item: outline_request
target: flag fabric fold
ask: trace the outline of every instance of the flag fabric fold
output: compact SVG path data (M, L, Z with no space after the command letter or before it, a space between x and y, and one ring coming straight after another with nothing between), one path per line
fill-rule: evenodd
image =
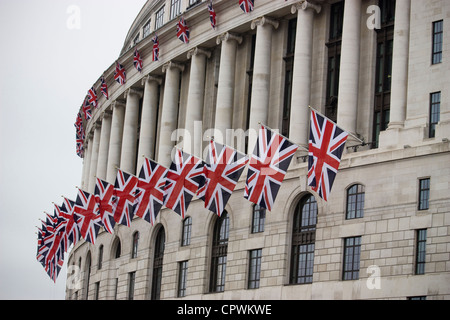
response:
M88 94L87 95L89 104L93 107L96 108L98 107L98 97L96 91L94 87L92 87L88 90Z
M285 138L264 126L261 126L254 151L250 158L247 177L244 194L244 198L257 205L271 211L277 195L285 176L293 156L299 147Z
M242 10L245 13L249 13L253 11L254 9L254 0L239 0L239 6Z
M101 218L102 224L104 228L108 233L113 234L114 232L114 227L116 223L114 219L114 209L116 198L114 192L114 186L111 184L97 177L96 180L96 184L95 188L94 195L99 207L99 211Z
M136 47L134 53L133 61L135 68L139 71L137 72L142 72L143 65L143 61L140 54L137 49Z
M177 38L181 40L182 42L187 44L189 41L190 31L185 21L184 17L181 17L178 23L177 24Z
M152 59L155 63L155 61L159 61L159 40L157 34L155 33L154 37L152 39L153 43L152 54Z
M116 62L116 66L114 76L115 81L119 83L121 85L125 84L126 80L126 72L124 67L117 61Z
M213 9L213 4L211 0L207 7L208 8L209 16L212 28L215 29L216 27L217 22L216 19L216 13L214 7Z
M104 78L104 76L102 76L100 80L101 82L101 92L106 99L109 100L109 96L107 84Z
M119 169L116 178L114 188L114 193L116 198L114 210L114 220L118 223L129 227L131 226L131 222L134 216L134 212L136 203L136 196L138 192L137 183L138 185L138 178Z
M155 220L163 205L164 197L164 190L168 169L161 165L147 158L145 158L138 177L138 184L139 194L135 211L135 215L154 225Z
M330 120L311 109L310 129L308 161L308 184L314 191L318 193L321 198L327 201L337 174L337 173L348 136L348 133L340 128Z
M101 218L99 210L99 207L94 195L80 189L78 189L78 193L73 210L74 217L79 229L81 237L90 243L95 244L96 239L101 226L102 226Z
M198 195L205 203L205 208L220 216L225 209L225 207L232 194L243 171L249 159L247 156L234 149L211 140L209 146L207 158L204 166L205 184L199 188Z
M167 174L165 187L164 188L164 205L174 211L184 219L187 210L192 199L203 184L205 180L203 170L204 162L201 160L178 149L177 148L174 159Z

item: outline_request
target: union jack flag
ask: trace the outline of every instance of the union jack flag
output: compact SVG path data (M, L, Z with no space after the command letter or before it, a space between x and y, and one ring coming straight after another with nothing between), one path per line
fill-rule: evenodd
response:
M181 18L177 24L177 37L184 43L188 43L189 41L189 39L190 31L185 22L184 17L181 17Z
M116 178L114 188L114 194L117 199L115 203L114 214L114 219L117 223L131 227L131 222L134 216L134 212L136 203L136 196L138 192L137 183L138 185L138 178L119 169Z
M100 80L101 80L101 92L108 101L109 99L109 97L107 84L104 78L104 76L102 76Z
M166 183L164 189L164 205L179 214L184 220L185 214L192 199L197 192L199 187L203 185L205 180L203 170L203 166L204 164L202 160L177 149L176 152L174 161L171 165L166 178Z
M311 110L309 149L308 174L308 184L314 191L318 193L321 198L327 201L329 195L337 173L348 136L348 133L341 129L329 119L319 114L315 111Z
M116 223L114 219L114 209L116 198L114 195L114 186L111 184L97 177L96 184L94 194L99 207L99 210L102 222L104 228L108 233L113 234L114 230L114 227Z
M92 114L90 105L88 99L88 97L86 97L83 104L82 110L84 114L84 116L86 121L90 120L92 118Z
M239 179L249 159L248 157L231 148L212 141L210 141L208 154L204 169L205 178L206 180L204 186L201 187L198 192L199 197L205 202L205 207L216 214L220 217L231 195L234 190Z
M245 189L244 198L270 211L272 210L277 194L280 188L292 158L299 147L292 143L285 138L261 125L257 142L249 163L248 174Z
M46 254L44 268L47 273L55 283L59 272L60 268L63 264L64 258L64 251L61 245L65 231L66 224L65 221L61 220L54 226L54 229L49 236L48 234L49 239L46 244L49 248Z
M164 197L164 190L168 169L149 159L145 158L144 162L141 168L139 176L138 187L139 191L138 202L135 212L135 214L153 225L154 225L155 220L163 205Z
M66 226L67 245L69 246L73 243L75 246L80 237L80 233L77 224L73 215L73 210L75 202L67 198L63 197L63 202L61 206L54 204L55 208L55 211L59 217L65 219L67 223Z
M102 226L98 203L96 201L95 196L91 194L80 189L78 189L78 193L73 212L74 217L80 231L80 235L87 241L94 244L100 228Z
M114 76L115 81L122 85L125 84L126 80L126 73L125 69L120 63L116 61L116 67L115 71Z
M246 13L253 11L254 7L254 0L239 0L239 5L242 10Z
M98 104L97 99L98 99L95 88L93 87L91 87L88 91L88 95L87 93L89 103L95 108L97 108Z
M153 43L152 56L153 56L152 60L154 61L158 61L159 59L159 40L157 35L155 32L155 36L152 39Z
M136 69L140 72L142 71L143 65L143 61L137 49L138 48L135 48L133 62Z
M216 13L214 7L213 9L213 5L212 1L208 4L207 8L208 6L209 15L212 28L215 29L216 27Z

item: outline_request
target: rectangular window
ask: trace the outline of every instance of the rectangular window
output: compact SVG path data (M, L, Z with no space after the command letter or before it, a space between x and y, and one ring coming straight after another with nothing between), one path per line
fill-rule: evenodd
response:
M419 201L418 210L428 210L429 208L430 188L430 178L425 178L427 179L423 179L419 180Z
M155 29L158 29L163 26L164 22L164 18L165 8L163 5L156 13Z
M360 265L361 243L361 237L352 237L344 239L344 257L343 276L343 280L358 280L359 278Z
M134 298L134 294L135 282L136 272L130 272L129 275L129 279L128 296L128 300L133 300Z
M441 92L435 92L430 95L430 106L429 127L429 138L434 138L436 133L436 127L440 121L440 116L441 96Z
M291 111L293 73L295 46L297 24L297 19L289 19L288 33L287 48L285 57L283 58L285 62L285 76L283 109L282 118L282 123L281 134L289 138L290 115Z
M171 0L171 4L170 19L171 20L178 16L181 12L181 0Z
M264 232L265 225L266 209L261 207L257 205L254 205L253 210L252 229L252 233L259 233Z
M95 285L94 300L98 300L99 298L99 292L100 282L96 282Z
M441 21L433 22L433 34L432 53L432 64L438 64L442 62L443 42L443 20L439 20Z
M144 25L143 30L143 38L145 38L150 35L150 32L151 20L150 20Z
M254 250L249 251L249 259L250 257L249 266L248 287L248 289L255 289L259 288L260 284L261 264L262 253L262 249L258 249Z
M188 261L181 261L183 262L179 262L179 269L178 288L178 297L184 297L186 294L187 275L188 269Z
M427 231L426 229L417 230L416 254L416 258L415 273L417 275L423 275L425 272L425 265L426 251Z

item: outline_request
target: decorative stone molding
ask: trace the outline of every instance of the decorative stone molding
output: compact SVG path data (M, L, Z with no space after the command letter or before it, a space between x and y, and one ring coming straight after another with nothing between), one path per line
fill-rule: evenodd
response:
M144 86L147 81L149 82L154 81L158 83L160 86L162 83L162 79L161 77L153 76L149 74L149 75L146 76L142 78L141 82L142 86L143 84Z
M143 90L141 89L135 88L131 88L131 87L127 89L124 92L124 98L127 98L129 94L134 94L139 96L139 98L142 98L143 94Z
M251 23L251 29L253 30L258 26L263 26L266 24L272 25L274 29L277 29L279 25L279 23L278 21L274 19L269 17L264 16L253 20Z
M169 69L174 68L178 68L182 73L184 70L185 66L179 63L178 63L171 61L169 62L168 62L162 66L162 72L164 73Z
M223 34L218 36L216 39L216 43L218 46L222 42L230 40L234 40L237 41L238 44L241 44L243 40L243 38L237 34L227 32Z
M187 59L191 59L191 57L199 54L203 54L204 55L208 58L212 57L211 56L211 52L208 50L198 47L195 48L191 50L187 53Z
M321 11L321 5L316 4L309 2L311 1L304 0L292 5L291 10L292 15L301 9L302 10L312 9L315 10L318 15Z

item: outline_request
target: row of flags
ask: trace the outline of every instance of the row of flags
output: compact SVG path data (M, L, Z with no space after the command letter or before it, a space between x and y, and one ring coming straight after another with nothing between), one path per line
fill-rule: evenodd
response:
M83 126L83 115L86 122L92 118L92 110L98 108L98 98L96 90L93 85L88 91L82 105L81 110L77 115L75 124L76 130L76 153L80 158L84 158L84 148L83 143L85 138L85 134ZM183 16L182 15L177 24L177 38L184 43L189 43L190 35L190 30ZM126 71L124 66L117 60L115 64L114 80L121 85L126 84ZM207 6L212 29L215 29L217 24L217 17L216 12L213 6L213 1L211 0ZM152 61L159 61L159 42L158 35L155 33L152 39L153 44L152 53ZM136 46L133 57L133 63L138 72L142 72L143 66L143 60ZM239 7L246 13L252 12L254 9L254 0L239 0ZM109 98L108 87L103 75L100 80L101 84L100 89L104 97L108 100Z
M167 168L146 157L137 177L118 168L114 185L97 177L94 195L79 188L76 202L65 198L61 207L55 204L54 215L47 214L47 218L38 232L37 260L41 263L54 282L63 263L64 255L71 244L75 244L80 237L94 245L101 226L109 233L114 234L114 225L119 224L131 227L131 222L135 215L154 225L156 218L163 206L172 210L184 219L192 199L196 196L204 202L205 208L217 215L221 216L246 166L248 170L244 193L244 198L261 207L271 211L294 154L300 147L266 126L261 125L253 153L249 156L243 154L233 148L210 140L207 157L204 161L177 148L171 167ZM321 197L327 201L336 176L348 134L329 119L311 109L310 137L308 151L308 185Z

